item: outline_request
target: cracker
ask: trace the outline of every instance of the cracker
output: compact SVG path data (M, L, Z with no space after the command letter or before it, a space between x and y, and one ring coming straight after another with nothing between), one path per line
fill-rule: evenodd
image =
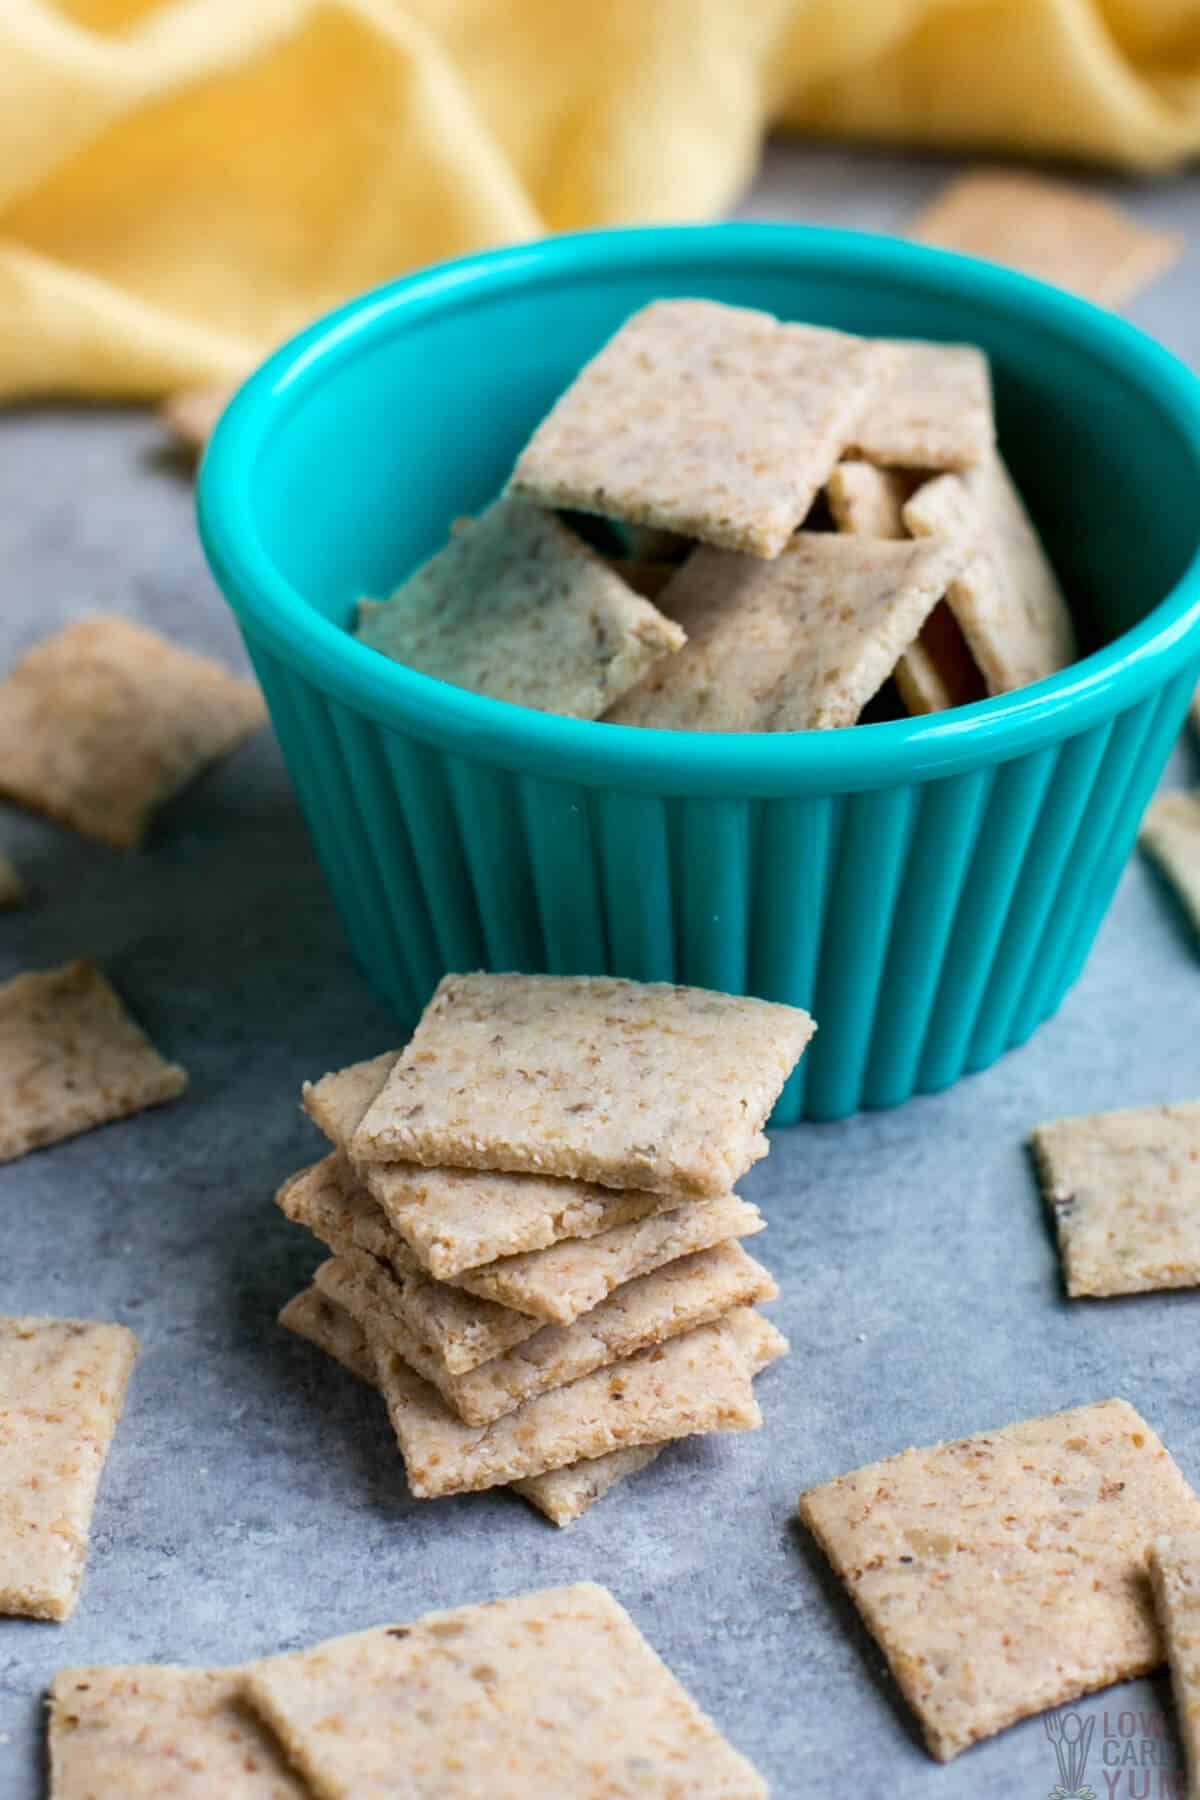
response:
M65 1669L56 1674L49 1695L49 1744L52 1800L209 1800L304 1800L311 1790L289 1768L277 1741L240 1697L240 1669L197 1669L155 1665Z
M513 1489L561 1529L572 1523L623 1479L654 1462L665 1445L645 1445L570 1465L512 1483ZM789 1351L787 1339L764 1317L749 1307L741 1307L727 1315L726 1323L734 1333L741 1352L754 1376Z
M284 1328L323 1351L360 1380L371 1386L375 1386L375 1366L363 1329L345 1310L314 1287L309 1287L289 1301L280 1312L278 1321Z
M489 1800L611 1800L634 1793L646 1799L766 1800L767 1786L703 1714L606 1589L585 1583L457 1609L327 1642L311 1651L268 1659L245 1672L246 1697L279 1736L293 1762L324 1800L359 1800L401 1792L410 1800L453 1800L486 1794Z
M1155 1668L1164 1654L1145 1569L1149 1547L1157 1535L1200 1528L1200 1504L1159 1439L1126 1401L1114 1399L927 1449L913 1449L810 1490L801 1497L800 1514L844 1582L918 1718L933 1756L942 1761L1022 1718Z
M352 1155L366 1162L402 1160L558 1176L685 1196L723 1194L769 1148L761 1129L814 1028L809 1015L797 1008L700 990L608 978L473 974L445 976L351 1144Z
M701 1433L756 1428L762 1421L750 1387L750 1375L729 1326L720 1320L597 1371L566 1387L542 1394L486 1427L470 1427L455 1417L436 1390L369 1332L379 1379L414 1497L425 1499L486 1489L619 1449Z
M1140 844L1168 878L1196 932L1200 935L1200 790L1167 792L1158 796L1151 805L1141 827Z
M782 551L854 433L860 417L894 368L893 352L866 340L812 326L783 324L769 314L701 300L658 301L632 316L568 388L519 457L509 488L544 505L605 514L636 525L656 527L768 559Z
M769 563L706 547L695 552L663 594L663 606L683 622L690 642L678 656L652 673L607 715L609 722L677 730L774 731L825 729L852 724L886 680L966 560L954 544L897 542L822 532L799 532L777 559Z
M8 909L20 906L27 897L26 885L9 857L0 851L0 909Z
M1053 1215L1068 1294L1072 1296L1102 1296L1200 1284L1200 1102L1122 1110L1041 1124L1033 1133L1032 1142L1046 1198Z
M1044 679L1072 662L1079 653L1071 616L1051 564L1000 455L965 475L944 475L922 486L902 510L906 526L913 536L947 539L969 549L970 555L947 589L946 598L990 694L1009 692Z
M0 1612L62 1621L72 1613L79 1596L97 1490L139 1347L135 1335L121 1325L46 1318L0 1317Z
M359 607L357 637L393 659L443 681L519 705L589 720L597 718L661 658L683 646L683 632L615 573L599 555L549 513L517 498L505 497L452 537L446 546L382 603L364 600Z
M634 1190L625 1191L556 1178L398 1164L364 1165L361 1174L373 1199L425 1269L443 1281L497 1259L543 1248L564 1239L589 1238L676 1204L675 1197ZM393 1053L327 1076L304 1088L304 1106L333 1143L345 1150L397 1058Z
M108 845L123 848L141 844L155 810L267 720L261 693L254 683L235 677L216 662L171 643L154 632L121 617L99 614L80 620L33 647L0 683L0 794Z
M1159 1541L1152 1547L1150 1564L1157 1614L1165 1641L1175 1701L1177 1728L1184 1748L1190 1779L1189 1800L1200 1800L1200 1532Z
M920 632L897 662L893 675L906 710L913 715L931 714L983 698L987 691L958 624L946 600L939 600L922 625ZM842 533L876 538L903 539L907 534L902 509L920 485L920 480L901 470L877 468L866 462L847 461L833 471L826 489L835 526Z
M450 1372L460 1375L507 1350L539 1329L538 1321L430 1279L388 1227L367 1195L358 1188L350 1166L337 1154L293 1177L281 1188L276 1201L287 1216L309 1228L338 1254L367 1251L371 1259L387 1256L387 1269L380 1268L381 1290L410 1331L438 1350Z
M570 1327L547 1326L521 1344L464 1375L450 1375L439 1352L407 1327L390 1301L387 1273L361 1252L336 1257L316 1271L315 1285L432 1384L459 1418L472 1425L486 1425L540 1394L565 1385L632 1354L778 1293L771 1276L734 1242L676 1260L649 1275L626 1284Z
M909 226L907 235L917 240L1008 265L1104 305L1118 306L1163 274L1178 258L1182 247L1178 237L1148 228L1111 202L1072 184L1023 171L978 168L953 180Z
M90 961L80 960L54 970L25 973L0 986L0 1161L11 1161L30 1151L176 1098L188 1084L185 1070L164 1060L132 1019L100 970Z
M202 452L237 388L227 383L179 390L167 398L161 408L161 417L168 428L183 444L196 453Z
M896 355L895 369L862 414L854 435L853 454L879 466L926 471L957 470L976 466L992 454L995 440L990 374L987 357L975 346L918 341L897 341L891 346Z

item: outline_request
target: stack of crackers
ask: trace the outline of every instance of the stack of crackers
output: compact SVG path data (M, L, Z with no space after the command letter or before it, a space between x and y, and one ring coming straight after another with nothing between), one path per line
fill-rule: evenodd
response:
M989 369L984 353L969 345L872 340L701 299L654 302L628 320L565 392L518 459L507 493L476 519L459 521L448 545L385 602L361 601L356 632L362 640L412 667L460 686L539 709L629 725L709 731L785 731L846 726L892 709L926 714L1025 686L1060 670L1078 654L1070 613L1034 526L996 447Z
M760 1425L751 1378L788 1347L755 1307L777 1293L772 1278L738 1241L763 1229L762 1215L734 1192L736 1182L769 1148L761 1129L814 1029L806 1012L758 1000L615 979L472 974L444 978L406 1049L329 1074L304 1089L304 1106L336 1148L283 1185L277 1204L334 1251L307 1290L285 1308L281 1319L381 1389L415 1498L430 1498L510 1484L560 1526L574 1520L621 1477L649 1463L668 1440Z

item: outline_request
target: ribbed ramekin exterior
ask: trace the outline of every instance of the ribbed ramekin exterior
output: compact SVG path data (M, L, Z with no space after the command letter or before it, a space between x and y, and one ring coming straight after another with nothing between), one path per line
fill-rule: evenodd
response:
M1109 719L1024 755L944 778L793 799L661 797L516 773L436 749L378 724L325 693L254 641L248 639L283 751L354 952L370 979L410 1025L444 971L474 969L606 973L756 994L810 1008L820 1029L775 1112L775 1123L840 1118L862 1107L891 1106L989 1065L1054 1012L1085 961L1200 673L1195 664Z

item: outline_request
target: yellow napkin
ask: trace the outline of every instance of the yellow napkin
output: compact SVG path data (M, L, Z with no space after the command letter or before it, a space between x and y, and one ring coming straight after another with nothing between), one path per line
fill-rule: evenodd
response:
M416 265L491 244L588 224L705 217L724 208L750 176L764 127L772 123L823 133L1072 153L1154 170L1200 150L1200 34L1193 0L0 0L0 398L51 392L140 396L238 375L284 335L346 295Z

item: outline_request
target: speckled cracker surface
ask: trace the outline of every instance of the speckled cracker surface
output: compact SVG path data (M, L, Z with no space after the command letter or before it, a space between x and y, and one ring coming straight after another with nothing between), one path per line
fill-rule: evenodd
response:
M364 1161L411 1161L542 1174L688 1196L723 1194L768 1148L761 1129L814 1028L801 1009L694 989L605 978L470 974L445 976L353 1140L350 1152Z
M1200 1800L1200 1533L1159 1540L1151 1551L1151 1571L1157 1615L1165 1640L1175 1702L1177 1729L1185 1751L1189 1776L1189 1800Z
M899 659L892 674L908 713L915 715L929 714L984 698L986 687L947 600L942 599L932 608L919 633ZM907 537L903 508L922 483L907 471L878 468L867 462L847 461L835 468L825 489L837 531L860 536L897 540Z
M284 1306L279 1315L279 1323L286 1329L326 1353L359 1379L374 1387L376 1381L375 1366L363 1329L344 1309L313 1286L297 1295Z
M542 711L595 720L660 658L682 646L684 634L556 517L523 500L507 496L461 530L385 602L361 602L356 636L401 663L454 685Z
M891 345L896 366L862 414L854 435L853 454L873 464L915 470L956 470L976 466L990 454L995 442L990 375L986 356L974 346L917 341L897 341Z
M547 1247L564 1239L589 1238L673 1205L674 1197L635 1190L623 1191L570 1180L396 1163L364 1165L362 1174L371 1196L423 1266L439 1279L448 1280L493 1260ZM306 1108L332 1142L345 1149L397 1058L392 1054L327 1075L304 1090Z
M449 1407L469 1425L486 1425L538 1395L577 1380L615 1361L778 1293L772 1278L738 1244L730 1243L680 1259L646 1277L627 1283L570 1327L547 1326L521 1344L464 1375L450 1375L439 1353L407 1329L380 1297L370 1271L361 1269L355 1256L336 1258L317 1272L316 1285L439 1390Z
M1117 306L1164 273L1180 255L1179 239L1147 228L1112 203L1079 187L1024 171L977 169L956 178L908 228L908 235L921 241L1009 265L1105 305Z
M52 1800L306 1800L310 1788L290 1769L277 1741L240 1697L241 1673L237 1670L207 1670L155 1665L66 1669L57 1673L50 1691L49 1736Z
M824 532L799 532L775 561L767 562L708 547L696 551L663 593L663 606L683 623L689 640L684 650L649 676L607 715L609 722L677 730L736 731L790 731L850 726L888 677L966 561L956 544L897 542Z
M734 1335L724 1322L716 1322L625 1359L565 1387L540 1395L486 1427L470 1427L454 1416L435 1389L368 1334L376 1356L379 1381L415 1498L428 1498L489 1488L619 1449L700 1433L755 1428L762 1422L750 1388L751 1377Z
M586 1583L428 1615L422 1619L327 1642L306 1653L270 1659L247 1670L244 1690L322 1800L477 1800L617 1800L634 1795L650 1800L765 1800L767 1786L695 1704L606 1589Z
M1152 1669L1163 1659L1163 1644L1151 1602L1146 1556L1158 1535L1200 1529L1200 1503L1155 1433L1126 1401L1110 1400L927 1449L913 1449L806 1492L800 1500L800 1514L846 1585L921 1725L932 1754L943 1761L1019 1719Z
M777 557L848 444L864 410L893 369L893 352L866 340L807 325L784 325L769 314L701 300L658 301L634 315L577 377L536 432L517 462L510 488L549 507L571 507L667 530L760 557Z
M1176 791L1160 794L1150 806L1141 828L1140 843L1168 878L1197 933L1200 934L1200 790L1190 792Z
M964 567L951 582L945 596L990 693L1009 692L1041 680L1071 663L1079 653L1071 616L1051 564L1008 471L998 455L965 475L945 475L920 487L902 511L907 528L915 538L939 538L971 548Z
M129 1015L100 970L89 961L76 961L54 970L25 973L0 986L0 1162L13 1160L29 1151L170 1100L182 1092L188 1083L185 1070L164 1060Z
M435 1348L451 1372L464 1373L518 1343L538 1329L538 1322L430 1278L391 1230L367 1195L357 1188L350 1166L337 1153L286 1181L276 1200L286 1215L309 1229L338 1254L367 1252L369 1261L386 1256L387 1267L379 1266L376 1298L385 1299L410 1331Z
M1067 1290L1073 1297L1110 1295L1200 1284L1200 1102L1124 1110L1045 1123L1034 1131L1032 1141L1046 1198L1054 1220Z
M97 1490L139 1347L133 1333L121 1325L46 1318L0 1317L0 1612L56 1620L68 1618L78 1601Z
M765 1223L757 1208L732 1194L714 1199L688 1203L586 1240L569 1240L523 1256L505 1258L454 1278L471 1293L553 1324L568 1325L595 1307L622 1284L652 1272L682 1256L761 1231Z
M110 846L131 847L141 843L156 809L266 720L266 709L258 686L231 674L218 663L167 641L156 633L119 616L100 614L82 619L31 648L0 684L0 793Z

